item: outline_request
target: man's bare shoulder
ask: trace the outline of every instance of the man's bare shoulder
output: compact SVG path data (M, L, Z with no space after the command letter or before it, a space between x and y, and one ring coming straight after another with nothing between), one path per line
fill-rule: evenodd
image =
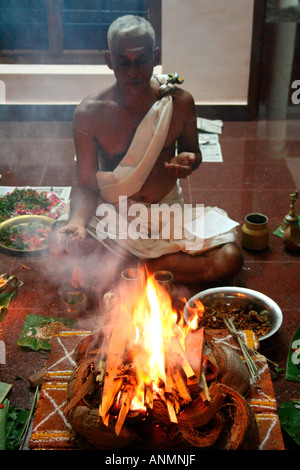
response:
M114 97L113 88L106 89L107 90L91 94L88 96L75 108L73 116L73 122L75 129L80 123L81 127L86 125L90 128L92 124L92 128L95 124L96 125L103 119L105 115L110 109L114 107Z
M194 107L195 104L194 99L191 93L187 90L183 88L175 87L175 91L173 95L175 99L174 100L174 105L178 104L179 105L187 108Z
M173 102L174 112L177 116L181 116L184 121L189 121L197 113L194 99L191 93L185 89L176 87L173 96L174 97Z

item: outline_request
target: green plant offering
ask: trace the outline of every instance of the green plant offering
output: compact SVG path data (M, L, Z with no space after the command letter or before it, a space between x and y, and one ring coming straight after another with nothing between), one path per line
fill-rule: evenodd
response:
M22 442L22 437L27 426L28 421L32 412L25 410L12 406L10 406L8 412L6 421L5 440L5 446L6 450L18 450Z
M48 193L45 191L39 192L31 188L27 189L20 189L16 188L14 191L0 198L0 222L1 222L15 216L28 214L48 216L55 219L60 215L65 204L52 192Z
M47 226L39 222L34 222L30 223L26 223L17 225L7 228L3 228L0 232L0 243L7 248L11 249L22 250L33 250L46 248L48 245L48 235L51 229L50 226Z
M52 340L43 334L43 328L47 327L51 330L52 323L54 327L58 323L71 329L75 324L75 320L62 317L50 317L31 314L28 314L25 319L21 333L17 343L20 346L26 347L35 350L43 349L44 350L50 351L51 345Z

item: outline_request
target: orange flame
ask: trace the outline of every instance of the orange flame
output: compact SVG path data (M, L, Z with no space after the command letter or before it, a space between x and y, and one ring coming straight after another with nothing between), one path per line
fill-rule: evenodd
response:
M131 303L132 327L132 341L130 347L132 351L132 362L135 369L137 383L137 387L134 400L131 405L131 409L144 408L146 387L150 387L155 393L164 395L163 389L166 382L166 370L170 345L174 338L179 342L184 350L185 338L190 331L197 328L197 321L195 320L192 325L186 325L182 318L179 323L177 313L173 308L172 300L168 293L156 282L153 276L146 276L145 285L138 289L132 297L133 301Z

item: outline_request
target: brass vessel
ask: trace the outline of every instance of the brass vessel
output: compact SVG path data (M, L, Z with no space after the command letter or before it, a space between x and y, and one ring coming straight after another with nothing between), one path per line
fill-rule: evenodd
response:
M268 218L266 215L258 213L249 213L245 218L245 223L242 227L242 231L241 242L243 248L250 250L257 251L262 250L267 248L269 239L269 235Z
M289 213L285 217L282 224L281 229L283 232L283 241L285 248L289 251L300 252L300 232L298 216L295 213L295 203L298 197L298 191L293 192L295 193L290 194L290 204Z

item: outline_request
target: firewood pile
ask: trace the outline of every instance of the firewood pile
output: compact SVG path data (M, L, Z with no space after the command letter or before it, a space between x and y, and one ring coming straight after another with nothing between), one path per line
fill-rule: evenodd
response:
M103 330L96 331L77 345L77 366L71 376L68 387L68 402L64 412L73 427L91 446L101 449L112 449L125 447L136 441L159 448L166 443L161 438L161 430L168 439L168 445L185 448L197 447L202 448L214 447L222 449L256 449L258 442L258 430L253 412L244 397L250 385L250 376L247 368L239 356L231 348L217 346L209 331L202 328L183 337L181 327L168 309L170 302L163 293L149 302L155 310L167 305L166 314L169 330L161 329L155 318L150 321L145 317L137 324L132 314L132 306L136 304L136 297L129 294L127 306L116 302L113 308L118 312L117 319L109 334L104 335ZM149 329L153 328L154 345L147 346ZM131 333L134 329L138 332L133 342ZM144 312L147 308L142 302L140 310ZM159 357L163 349L163 362Z
M68 403L64 411L75 430L93 446L99 449L113 449L127 446L149 434L149 428L169 431L184 448L189 447L228 449L255 449L258 443L258 433L254 414L244 397L249 387L249 373L241 359L230 347L217 347L213 339L206 335L204 348L209 354L202 354L202 367L205 378L206 385L196 379L188 379L181 367L171 372L164 387L164 397L155 395L150 387L145 387L145 409L135 409L130 407L136 386L134 371L130 363L124 362L123 367L107 374L105 354L109 349L101 332L97 332L82 340L77 349L77 358L78 364L71 377L68 388ZM97 349L93 348L96 343L101 346Z

